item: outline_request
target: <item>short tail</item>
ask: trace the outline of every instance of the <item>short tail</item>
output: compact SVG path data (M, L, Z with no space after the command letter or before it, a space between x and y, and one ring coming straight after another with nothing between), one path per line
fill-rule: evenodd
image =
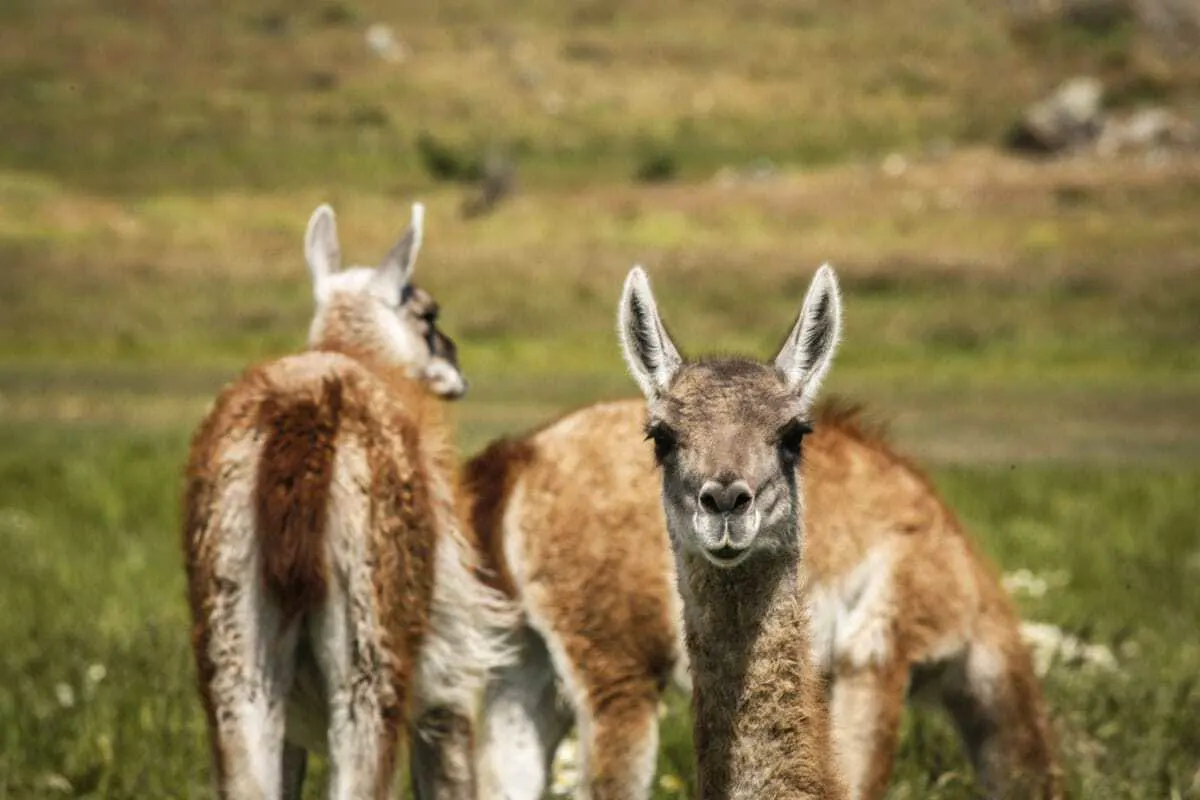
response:
M268 397L259 409L259 430L266 433L258 470L256 492L256 517L262 579L266 592L278 602L286 622L324 603L328 590L328 562L326 542L327 513L342 405L342 384L337 379L326 379L319 398Z

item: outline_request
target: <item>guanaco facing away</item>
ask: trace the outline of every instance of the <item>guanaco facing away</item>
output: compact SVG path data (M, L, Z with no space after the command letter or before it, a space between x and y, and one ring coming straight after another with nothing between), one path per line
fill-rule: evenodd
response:
M541 797L557 746L573 725L580 736L580 796L595 798L646 798L650 791L657 747L657 703L668 680L690 689L686 659L680 651L680 614L654 456L643 444L646 409L643 400L623 400L584 407L523 437L495 442L465 466L472 524L487 546L488 561L525 613L518 662L501 670L489 688L481 747L481 776L489 797L528 800ZM1011 604L992 569L918 467L897 453L851 408L830 404L814 412L813 433L803 438L804 563L809 580L813 660L828 679L836 749L851 798L882 798L888 787L905 696L932 701L950 711L990 797L1053 798L1061 796L1061 780L1041 692Z
M474 798L473 714L488 671L506 658L500 632L512 622L506 600L477 580L475 545L457 517L454 451L439 397L459 397L465 389L452 341L436 326L437 304L410 281L422 234L423 207L416 203L411 225L380 267L340 269L334 212L323 205L311 217L305 241L317 301L308 352L255 366L223 390L195 435L187 468L183 534L200 694L207 713L217 781L222 798L300 797L308 750L328 752L331 763L331 798L390 797L397 750L410 726L418 729L413 746L413 783L422 797Z

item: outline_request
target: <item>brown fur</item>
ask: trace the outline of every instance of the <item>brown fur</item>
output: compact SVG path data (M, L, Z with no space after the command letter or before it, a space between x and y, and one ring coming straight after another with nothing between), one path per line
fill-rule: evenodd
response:
M993 765L979 764L998 777L1023 771L1036 776L1030 796L1060 797L1061 781L1044 704L1027 650L1020 640L1017 617L993 569L974 546L923 472L889 445L880 426L870 425L861 408L834 401L822 404L804 448L805 563L810 583L829 584L848 574L881 544L894 548L895 591L888 620L896 642L885 661L862 670L847 664L832 665L834 685L876 701L870 717L869 785L863 797L882 797L889 781L906 687L915 669L936 660L936 646L955 636L1002 651L1005 665L996 701L984 710L974 701L938 696L961 709L960 726L976 718L991 720L996 729ZM513 443L479 454L466 468L474 496L476 520L490 520L480 534L488 537L493 570L510 572L509 554L523 562L524 577L515 584L516 596L562 644L587 693L619 706L626 687L654 686L677 654L673 577L653 455L643 433L646 412L640 399L599 404L576 411ZM622 731L596 728L594 746L603 751L620 751ZM637 636L631 636L629 613L631 608L656 610L639 616ZM510 526L499 524L518 493L521 499Z
M652 461L611 459L601 452L555 435L568 418L524 438L494 444L472 459L463 469L477 534L495 572L503 575L524 609L529 623L544 636L552 631L573 665L568 688L579 692L580 711L591 720L588 752L591 797L598 799L630 797L630 737L635 732L656 729L657 702L679 655L671 561L657 495L650 488L657 479ZM630 419L622 406L593 406L595 429L633 443L631 450L642 451L640 419ZM646 486L645 504L631 503L621 489ZM517 516L521 530L510 530L503 522L509 512Z
M502 520L507 507L506 499L512 490L514 481L533 460L535 455L532 447L526 441L502 439L492 443L482 452L468 462L462 472L462 489L466 500L464 513L470 523L469 527L479 540L487 562L495 567L487 572L491 583L511 598L517 592L503 553Z
M193 435L187 464L182 517L189 606L192 617L191 640L197 668L197 681L210 732L217 730L217 709L208 690L216 673L216 665L211 654L211 629L209 623L213 608L215 576L212 561L195 545L196 532L207 529L214 506L214 496L219 472L215 454L229 427L229 415L225 412L230 399L223 393L212 410ZM210 735L209 739L217 786L225 783L225 765L216 735Z
M280 604L286 621L323 603L327 592L326 543L323 536L342 404L342 384L336 380L326 381L318 398L311 400L268 395L259 409L258 429L267 431L259 466L256 491L257 521L264 584Z

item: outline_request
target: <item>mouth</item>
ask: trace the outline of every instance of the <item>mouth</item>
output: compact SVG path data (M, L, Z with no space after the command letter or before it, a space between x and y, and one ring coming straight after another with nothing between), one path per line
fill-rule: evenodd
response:
M462 398L467 392L468 388L468 384L465 379L461 379L455 383L445 382L434 387L434 392L440 397L445 400L457 400Z
M749 555L749 548L740 548L729 546L723 546L715 549L704 548L703 552L707 559L716 566L723 568L730 568L738 565Z

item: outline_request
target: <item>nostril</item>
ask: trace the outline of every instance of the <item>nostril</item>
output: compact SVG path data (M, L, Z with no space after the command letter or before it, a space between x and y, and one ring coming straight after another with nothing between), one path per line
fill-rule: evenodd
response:
M722 513L722 509L720 508L717 500L713 492L708 490L706 486L706 490L702 491L700 497L700 503L702 508L708 513L715 514Z
M732 513L743 513L748 507L752 501L752 497L749 492L739 487L733 489L734 495L732 505Z

